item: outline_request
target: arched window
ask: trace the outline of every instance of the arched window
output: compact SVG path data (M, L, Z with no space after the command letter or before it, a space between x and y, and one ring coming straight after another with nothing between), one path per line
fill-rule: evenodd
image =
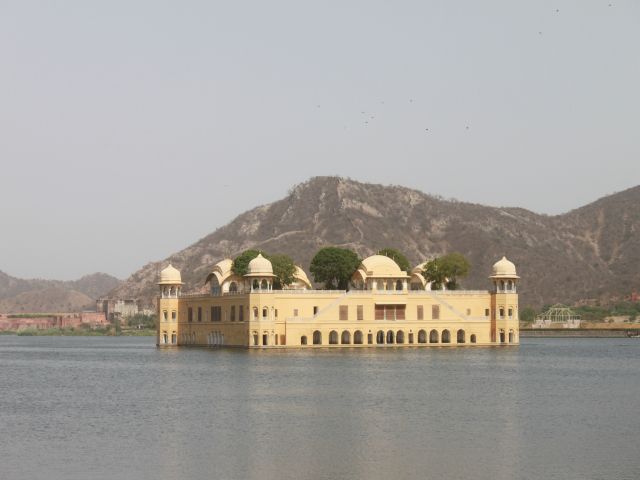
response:
M363 335L362 331L357 330L354 334L354 344L363 344Z
M216 276L215 275L211 277L210 284L210 289L211 295L220 295L221 291L220 285Z
M321 345L322 343L322 336L321 332L316 330L313 334L313 344L316 345Z
M231 282L229 286L229 292L234 293L238 291L238 290L236 282Z
M450 343L450 334L449 330L444 329L442 333L442 343Z
M474 343L476 343L476 335L474 334L473 333L470 337L470 343L476 344Z
M259 288L259 281L256 279L254 279L252 285L253 290L258 290Z
M509 343L513 343L515 340L515 334L513 330L510 330L509 333Z
M268 290L268 281L263 279L261 283L261 289L264 290Z
M457 332L457 343L465 343L465 332L463 329L459 329Z
M259 320L258 319L258 309L259 308L255 307L253 309L253 316L255 321Z
M268 310L265 306L262 310L262 315L263 319L267 319L268 315Z
M505 333L503 329L501 329L499 333L500 333L500 343L505 343Z
M387 332L386 343L389 344L393 344L394 342L394 332L390 330Z
M396 290L400 291L403 290L403 284L401 280L397 280L396 285Z
M350 344L351 342L351 336L349 331L346 330L342 332L341 339L341 343L344 344Z
M385 335L383 331L381 330L377 332L376 339L376 343L379 344L384 344Z
M302 336L301 339L301 345L307 345L307 338L306 336Z
M512 291L512 287L513 283L510 279L507 283L507 289L508 291Z
M418 333L418 343L427 343L426 332L425 330L420 330Z
M502 281L500 281L500 291L505 291L505 283L502 279Z
M329 344L338 344L338 335L337 331L333 330L332 330L329 335Z
M401 344L405 343L404 342L404 332L402 331L398 331L396 335L396 343Z
M434 329L430 331L429 339L429 343L438 343L439 341L439 335L437 331L437 330Z

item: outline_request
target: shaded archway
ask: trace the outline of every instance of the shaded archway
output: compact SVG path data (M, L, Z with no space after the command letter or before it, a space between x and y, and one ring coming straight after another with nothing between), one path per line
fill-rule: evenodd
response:
M394 332L391 330L390 329L387 333L386 338L386 343L389 344L393 344L394 342Z
M334 344L338 344L338 335L337 331L333 330L332 330L329 335L329 344L333 345Z
M427 339L426 332L425 330L420 330L418 333L418 343L427 343Z
M396 290L398 291L402 291L403 289L403 284L401 280L397 280L396 285Z
M362 331L357 330L354 334L354 344L363 344L363 335Z
M403 344L405 339L404 332L401 330L397 332L396 337L396 343L399 344Z
M307 345L307 336L302 336L301 339L301 345Z
M230 293L234 293L238 291L236 282L231 282L229 286L229 291Z
M384 344L385 336L384 332L381 330L377 332L376 339L376 343L379 344Z
M342 332L341 337L341 344L350 344L351 342L351 335L349 331L346 330Z
M470 343L476 343L476 336L477 335L474 334L470 335Z
M466 339L465 335L465 331L463 329L459 329L457 332L457 343L465 343L465 339Z
M313 334L313 344L316 345L321 345L322 343L322 336L321 332L316 330Z
M515 335L513 330L510 330L509 333L509 343L514 343L515 339Z
M434 329L430 331L429 338L429 343L438 343L439 341L439 335L437 331L437 330Z
M450 334L449 330L446 330L446 329L442 331L442 335L441 339L442 343L450 343L451 339L450 338Z

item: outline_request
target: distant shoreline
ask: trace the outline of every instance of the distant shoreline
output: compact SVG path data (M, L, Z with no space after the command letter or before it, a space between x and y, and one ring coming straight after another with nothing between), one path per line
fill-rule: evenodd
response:
M590 329L583 328L577 329L567 329L561 328L555 329L551 328L541 329L520 329L520 338L550 338L555 337L564 338L568 337L585 338L628 338L628 332L635 334L640 333L640 327L633 328L616 328L602 329L604 328Z
M5 336L62 336L91 337L102 336L106 337L129 336L156 336L156 330L147 329L139 330L135 329L129 330L123 330L117 334L112 331L90 330L78 330L56 329L22 329L24 330L0 331L0 335Z

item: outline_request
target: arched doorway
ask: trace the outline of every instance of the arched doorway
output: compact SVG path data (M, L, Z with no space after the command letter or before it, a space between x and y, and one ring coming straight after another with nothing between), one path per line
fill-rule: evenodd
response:
M350 332L345 330L345 331L342 332L341 337L341 344L350 344L351 342L351 337Z
M463 329L459 329L457 332L457 343L465 343L465 332Z
M509 343L513 343L515 340L515 335L513 330L510 330L509 333Z
M333 330L332 330L329 335L329 344L333 345L334 344L338 344L338 335L337 331Z
M321 345L322 343L322 336L321 332L316 330L313 334L313 344L316 345Z
M418 333L418 343L427 343L426 331L424 330L420 330Z
M449 330L444 329L442 333L442 343L450 343L450 334Z
M410 332L408 335L408 342L409 344L413 344L414 342L414 333Z
M476 343L476 335L474 334L473 333L470 337L470 343Z
M384 344L385 336L384 332L381 330L377 332L376 339L376 343L379 344Z
M396 335L396 343L399 344L403 344L404 342L404 332L402 331L398 331Z
M359 330L354 333L354 344L363 344L363 333Z
M387 331L386 342L388 344L393 344L394 342L394 332L391 330Z
M301 339L301 345L307 345L307 336L302 336Z
M430 331L429 339L429 343L438 343L439 341L439 335L437 331L437 330L434 329Z

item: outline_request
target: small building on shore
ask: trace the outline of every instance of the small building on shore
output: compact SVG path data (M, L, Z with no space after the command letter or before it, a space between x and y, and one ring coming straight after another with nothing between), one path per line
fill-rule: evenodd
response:
M568 307L560 304L556 304L541 314L537 315L532 325L532 328L550 328L552 327L573 329L580 328L581 322L581 317Z
M162 347L181 346L228 346L250 348L276 348L491 345L514 345L519 343L517 276L515 265L504 257L494 264L490 276L491 288L487 290L431 290L431 285L423 277L420 265L410 272L402 271L395 261L385 256L375 255L365 258L352 277L350 290L314 290L304 271L298 266L293 284L284 289L275 291L273 268L269 260L259 255L249 263L247 274L241 277L232 272L232 259L225 259L215 265L204 281L210 287L207 294L183 294L181 274L172 264L160 272L159 283L157 344Z

